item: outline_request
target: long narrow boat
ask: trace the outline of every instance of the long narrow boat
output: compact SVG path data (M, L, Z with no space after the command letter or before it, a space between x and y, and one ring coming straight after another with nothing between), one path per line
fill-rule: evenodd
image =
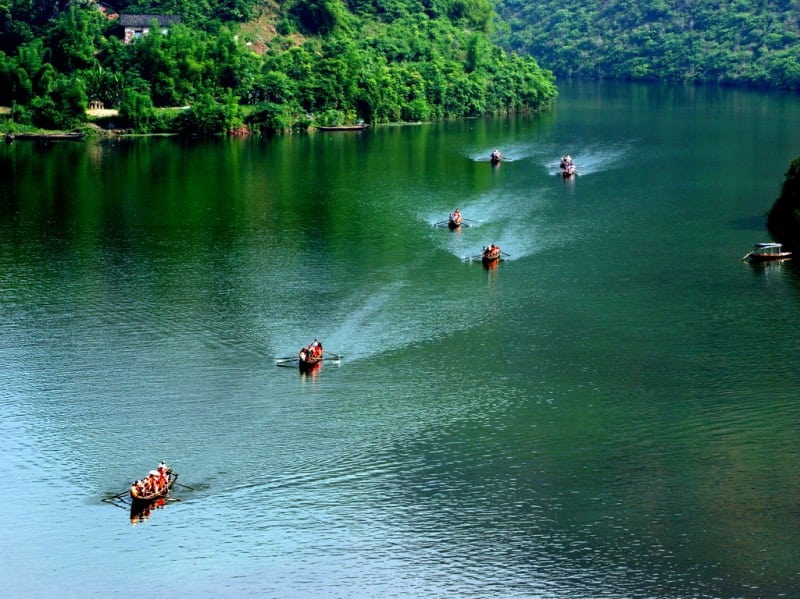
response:
M68 132L46 133L43 132L39 133L19 133L7 134L6 139L10 141L21 140L47 141L80 140L85 137L85 133L81 132Z
M325 126L319 126L316 128L320 131L328 132L343 131L358 131L367 129L370 125L367 123L361 123L357 124L347 125Z
M166 497L169 492L177 480L178 474L173 472L171 468L166 470L167 481L165 485L149 493L144 493L137 489L136 485L132 485L130 489L130 497L132 502L140 504L147 503ZM151 476L154 471L151 471L150 477Z

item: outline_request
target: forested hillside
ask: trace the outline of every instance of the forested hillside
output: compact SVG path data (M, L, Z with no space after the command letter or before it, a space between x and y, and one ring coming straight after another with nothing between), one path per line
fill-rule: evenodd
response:
M796 89L800 88L800 0L608 0L600 3L575 0L496 0L499 14L507 23L497 38L503 46L535 56L541 65L559 75L598 78L703 82Z
M215 133L227 130L282 130L365 120L372 123L431 120L546 108L557 94L552 73L539 68L534 59L510 54L491 42L488 34L495 16L490 0L249 0L176 0L97 3L93 0L0 0L0 106L11 106L11 114L2 125L6 130L27 126L58 129L75 127L85 120L85 110L92 100L120 111L118 123L137 131L177 130L193 133ZM140 13L181 16L163 35L157 28L126 45L118 14ZM159 107L192 107L172 114Z

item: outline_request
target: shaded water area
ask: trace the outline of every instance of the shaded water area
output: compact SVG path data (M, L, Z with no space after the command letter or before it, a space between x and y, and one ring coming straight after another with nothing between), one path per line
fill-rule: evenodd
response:
M18 142L0 148L0 446L0 478L7 499L0 531L4 593L18 597L104 596L147 589L177 597L794 597L800 593L800 377L794 359L800 349L800 272L792 262L754 267L738 260L756 242L768 240L763 216L776 197L789 162L800 153L800 99L789 95L717 89L564 82L554 111L533 116L258 139L193 142L153 138L41 145ZM132 526L130 512L105 502L163 459L181 473L171 501ZM307 375L275 364L316 337L343 358ZM467 259L491 242L501 245L508 258L492 270ZM572 153L580 175L568 182L555 175L563 153ZM470 225L453 232L435 225L458 207ZM496 168L488 160L495 146L506 156Z

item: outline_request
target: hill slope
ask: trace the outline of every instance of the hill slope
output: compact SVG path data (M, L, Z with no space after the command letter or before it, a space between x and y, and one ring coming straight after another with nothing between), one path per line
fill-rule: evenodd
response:
M79 124L90 101L101 102L107 108L118 107L125 125L140 132L173 128L192 133L210 133L243 129L280 130L363 120L374 123L429 120L542 109L557 96L553 74L540 68L534 59L508 53L491 41L488 34L494 15L490 0L280 0L156 1L114 2L108 11L100 11L95 1L40 3L12 0L0 10L0 105L13 106L11 122L61 130ZM157 29L126 45L114 12L179 15L182 21L163 34ZM167 124L153 111L154 107L193 106Z
M602 2L583 2L576 0L496 0L498 13L507 25L497 37L501 45L536 57L543 66L562 76L643 80L685 81L800 89L800 1L788 0L609 0Z

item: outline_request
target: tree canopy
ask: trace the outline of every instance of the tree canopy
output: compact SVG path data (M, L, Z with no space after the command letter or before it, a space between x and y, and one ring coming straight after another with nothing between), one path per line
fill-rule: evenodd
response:
M181 130L205 133L246 121L250 129L281 130L317 124L335 124L362 119L371 123L430 120L543 109L558 95L552 73L539 67L536 61L501 49L488 37L495 17L490 0L283 0L274 5L254 0L180 0L113 2L114 10L127 13L181 15L181 22L163 33L156 28L130 45L124 43L116 15L100 9L93 0L48 3L28 0L0 0L0 81L0 105L12 106L12 122L51 128L70 128L81 122L87 103L94 100L119 109L126 125L140 132L174 126L157 117L157 108L190 106L177 122Z
M497 11L505 23L496 39L505 47L537 57L540 63L561 76L710 83L796 89L800 89L800 0L613 0L597 3L574 0L497 0Z

